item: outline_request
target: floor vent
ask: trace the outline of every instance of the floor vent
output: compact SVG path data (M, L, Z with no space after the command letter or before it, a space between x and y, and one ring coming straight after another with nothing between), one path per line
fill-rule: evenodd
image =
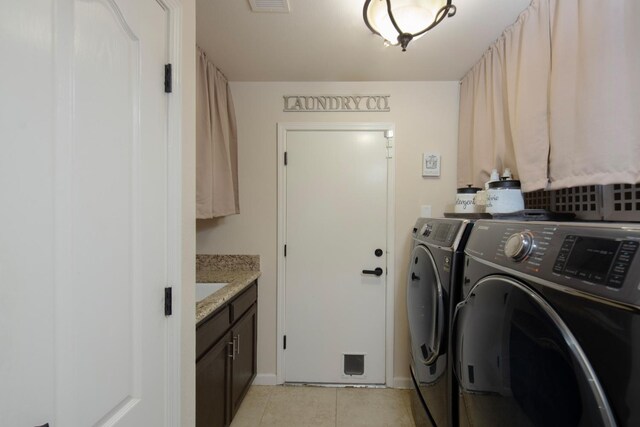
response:
M344 354L344 374L349 376L356 375L364 375L364 354Z
M250 5L253 12L262 13L262 12L283 13L289 13L290 11L289 0L249 0Z

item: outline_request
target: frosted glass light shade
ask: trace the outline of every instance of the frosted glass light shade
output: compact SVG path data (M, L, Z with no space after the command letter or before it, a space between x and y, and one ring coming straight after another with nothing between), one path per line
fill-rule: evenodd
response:
M439 10L452 2L445 0L391 0L391 7L392 13L401 31L413 35L424 30L433 24ZM368 25L374 32L379 34L392 45L399 45L398 32L393 25L389 15L386 0L369 0L365 5L364 17ZM424 33L413 37L416 39L424 35Z

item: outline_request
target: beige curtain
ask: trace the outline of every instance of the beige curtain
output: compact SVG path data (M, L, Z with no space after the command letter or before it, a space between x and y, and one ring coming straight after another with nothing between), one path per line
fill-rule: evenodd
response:
M479 185L486 181L488 170L510 167L521 180L523 190L556 189L583 185L640 182L640 48L640 2L636 0L587 1L575 0L533 0L531 4L505 32L461 81L458 170L458 183Z
M504 33L505 47L505 82L508 107L506 111L510 125L513 151L517 168L517 176L521 181L523 191L532 191L546 188L548 181L549 124L548 90L551 62L549 23L549 0L534 0L529 7L520 15L515 24L508 28ZM507 158L504 163L510 163Z
M503 169L509 166L514 172L518 171L515 164L509 121L505 120L506 95L503 84L504 64L504 39L502 38L487 51L483 57L461 81L458 159L458 185L462 187L470 184L481 186L487 181L493 168Z
M459 105L459 118L457 168L457 185L460 187L470 184L478 185L483 181L480 172L475 168L481 168L483 164L487 164L486 160L482 159L477 159L477 155L474 151L475 145L473 139L474 107L473 109L474 97L475 81L470 72L462 79L460 86Z
M640 2L635 0L586 1L574 0L553 0L551 9L552 59L550 96L551 146L549 162L551 189L593 184L640 183Z
M198 48L196 87L196 114L197 118L196 129L196 218L202 219L225 216L239 213L237 147L237 134L234 107L227 79L212 63L208 61L204 52Z
M491 170L495 168L501 171L508 167L523 182L523 186L527 191L545 187L547 180L548 125L547 112L548 72L550 58L548 20L544 20L544 14L548 15L548 0L534 0L528 9L521 14L516 22L505 31L461 81L458 158L458 184L462 186L467 184L482 185L488 180Z

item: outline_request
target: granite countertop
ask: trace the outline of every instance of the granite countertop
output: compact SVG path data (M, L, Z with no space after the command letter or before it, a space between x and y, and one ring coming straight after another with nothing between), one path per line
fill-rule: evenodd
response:
M229 283L221 289L210 295L196 304L196 323L200 322L228 301L240 293L261 275L259 268L259 257L248 255L197 255L196 262L196 283Z
M204 319L218 308L248 287L252 282L260 276L260 271L237 271L229 270L227 271L218 271L212 272L207 276L210 279L201 281L198 283L230 283L221 289L210 295L196 304L196 324Z

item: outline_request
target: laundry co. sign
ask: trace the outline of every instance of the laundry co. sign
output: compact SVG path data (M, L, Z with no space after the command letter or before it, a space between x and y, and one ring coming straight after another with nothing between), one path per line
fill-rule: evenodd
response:
M292 95L290 96L284 96L284 112L390 112L389 100L391 95L354 95L346 96L338 95L316 96Z

